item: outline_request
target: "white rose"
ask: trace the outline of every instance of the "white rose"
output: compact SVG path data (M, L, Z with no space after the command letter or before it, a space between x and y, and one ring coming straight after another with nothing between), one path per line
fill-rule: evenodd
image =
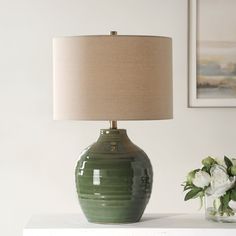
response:
M192 181L195 186L201 188L203 188L209 185L211 180L211 178L209 174L207 172L203 171L199 170L201 171L196 172L194 177L193 181Z
M210 186L206 191L207 194L217 197L223 196L226 192L228 190L234 185L235 181L235 176L233 177L229 177L227 173L227 169L224 166L215 164L217 165L215 165L213 166L210 171L211 175L211 182Z
M222 166L227 167L224 160L217 157L215 159L217 163L218 164Z

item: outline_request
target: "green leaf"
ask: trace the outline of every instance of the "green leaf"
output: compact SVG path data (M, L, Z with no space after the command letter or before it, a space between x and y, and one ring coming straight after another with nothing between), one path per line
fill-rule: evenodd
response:
M211 166L208 167L204 166L204 168L203 166L201 170L207 172L209 175L210 173Z
M214 160L215 159L209 156L208 157L203 159L202 162L203 166L207 167L207 169L210 169L215 163L216 165L216 161Z
M198 170L199 172L199 169L195 169L195 170L190 171L187 176L187 182L186 180L187 184L192 185L192 182L195 176L195 174Z
M226 194L221 197L222 211L225 212L229 206L228 203L229 205L230 198L230 194L228 191Z
M231 166L229 169L230 173L232 176L236 176L236 166Z
M185 186L184 187L184 191L186 191L193 188L193 186L187 185Z
M230 193L228 192L224 195L223 196L223 204L228 207L228 204L230 200Z
M236 189L232 189L230 195L231 200L236 201Z
M186 201L195 197L198 193L202 191L202 189L200 188L194 188L186 194L184 200Z
M233 164L229 158L225 156L224 157L224 161L228 169L229 168L232 166L233 166Z
M220 197L220 201L219 212L221 216L225 215L229 216L233 214L234 214L234 213L231 208L230 209L229 203L231 199L230 198L230 191L227 191L226 194Z

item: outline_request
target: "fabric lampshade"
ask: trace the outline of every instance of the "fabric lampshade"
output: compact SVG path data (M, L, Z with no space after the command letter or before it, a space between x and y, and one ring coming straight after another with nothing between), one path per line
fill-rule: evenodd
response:
M100 35L96 36L83 36L61 37L53 39L53 65L54 87L54 119L64 120L151 120L168 119L172 118L172 43L171 39L166 37L152 36Z

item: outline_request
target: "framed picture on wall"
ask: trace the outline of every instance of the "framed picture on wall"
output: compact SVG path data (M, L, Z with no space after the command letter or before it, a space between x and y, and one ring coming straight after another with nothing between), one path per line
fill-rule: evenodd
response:
M236 107L236 0L189 0L189 107Z

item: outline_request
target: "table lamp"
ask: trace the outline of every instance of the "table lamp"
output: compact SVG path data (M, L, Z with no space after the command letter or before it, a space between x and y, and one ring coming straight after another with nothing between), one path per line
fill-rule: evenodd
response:
M144 151L130 141L125 129L117 129L117 121L124 120L159 120L172 119L172 40L167 37L153 36L119 35L113 30L109 35L59 37L53 39L53 66L54 88L54 120L105 120L110 122L110 128L101 130L97 141L83 151L77 164L75 172L75 179L78 196L81 207L88 221L99 223L130 223L139 221L149 200L152 188L153 174L151 163Z

